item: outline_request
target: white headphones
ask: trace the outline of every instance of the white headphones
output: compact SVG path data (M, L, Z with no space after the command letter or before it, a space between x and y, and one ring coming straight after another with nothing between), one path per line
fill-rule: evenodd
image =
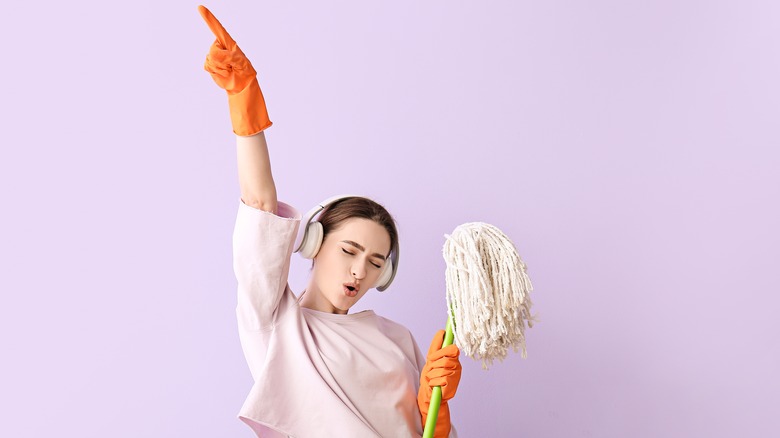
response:
M356 195L339 195L327 199L321 202L309 211L302 219L303 233L299 233L294 252L300 252L301 256L307 259L313 259L317 254L322 244L324 231L322 224L318 221L313 221L314 216L322 211L332 204L342 199L362 196ZM381 292L388 288L396 275L399 256L399 249L397 241L391 250L390 258L385 263L382 271L377 282L377 290Z

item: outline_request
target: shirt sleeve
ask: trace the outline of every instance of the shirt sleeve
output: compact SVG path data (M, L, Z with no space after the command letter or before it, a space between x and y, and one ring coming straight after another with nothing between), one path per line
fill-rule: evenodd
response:
M239 326L242 330L259 331L270 329L273 325L279 303L287 285L291 257L301 217L296 209L282 202L278 202L277 215L251 207L240 200L233 236L233 266L238 285L238 292L236 312Z

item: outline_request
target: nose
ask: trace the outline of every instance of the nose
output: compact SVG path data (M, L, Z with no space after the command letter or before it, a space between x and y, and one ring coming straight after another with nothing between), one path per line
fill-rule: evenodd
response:
M365 263L357 262L352 265L351 273L356 280L361 280L365 278L366 274L366 270Z

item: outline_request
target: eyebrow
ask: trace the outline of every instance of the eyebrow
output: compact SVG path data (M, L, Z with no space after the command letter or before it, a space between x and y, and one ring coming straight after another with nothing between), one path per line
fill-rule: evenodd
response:
M342 243L346 243L351 245L362 251L365 251L365 248L361 245L353 241L347 240L343 240ZM377 253L372 253L371 256L379 258L384 261L386 260L386 257L382 255Z

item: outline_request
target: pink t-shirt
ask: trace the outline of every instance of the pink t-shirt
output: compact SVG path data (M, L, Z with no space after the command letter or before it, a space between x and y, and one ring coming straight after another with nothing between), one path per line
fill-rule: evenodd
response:
M258 437L292 437L299 438L322 437L418 437L422 435L421 416L416 403L420 374L426 360L410 331L403 326L368 310L345 315L322 312L302 307L287 283L292 251L301 217L296 209L282 202L278 202L278 215L250 207L240 201L233 237L234 270L238 284L237 318L241 343L254 383L237 417L252 428ZM450 437L458 437L453 425Z

